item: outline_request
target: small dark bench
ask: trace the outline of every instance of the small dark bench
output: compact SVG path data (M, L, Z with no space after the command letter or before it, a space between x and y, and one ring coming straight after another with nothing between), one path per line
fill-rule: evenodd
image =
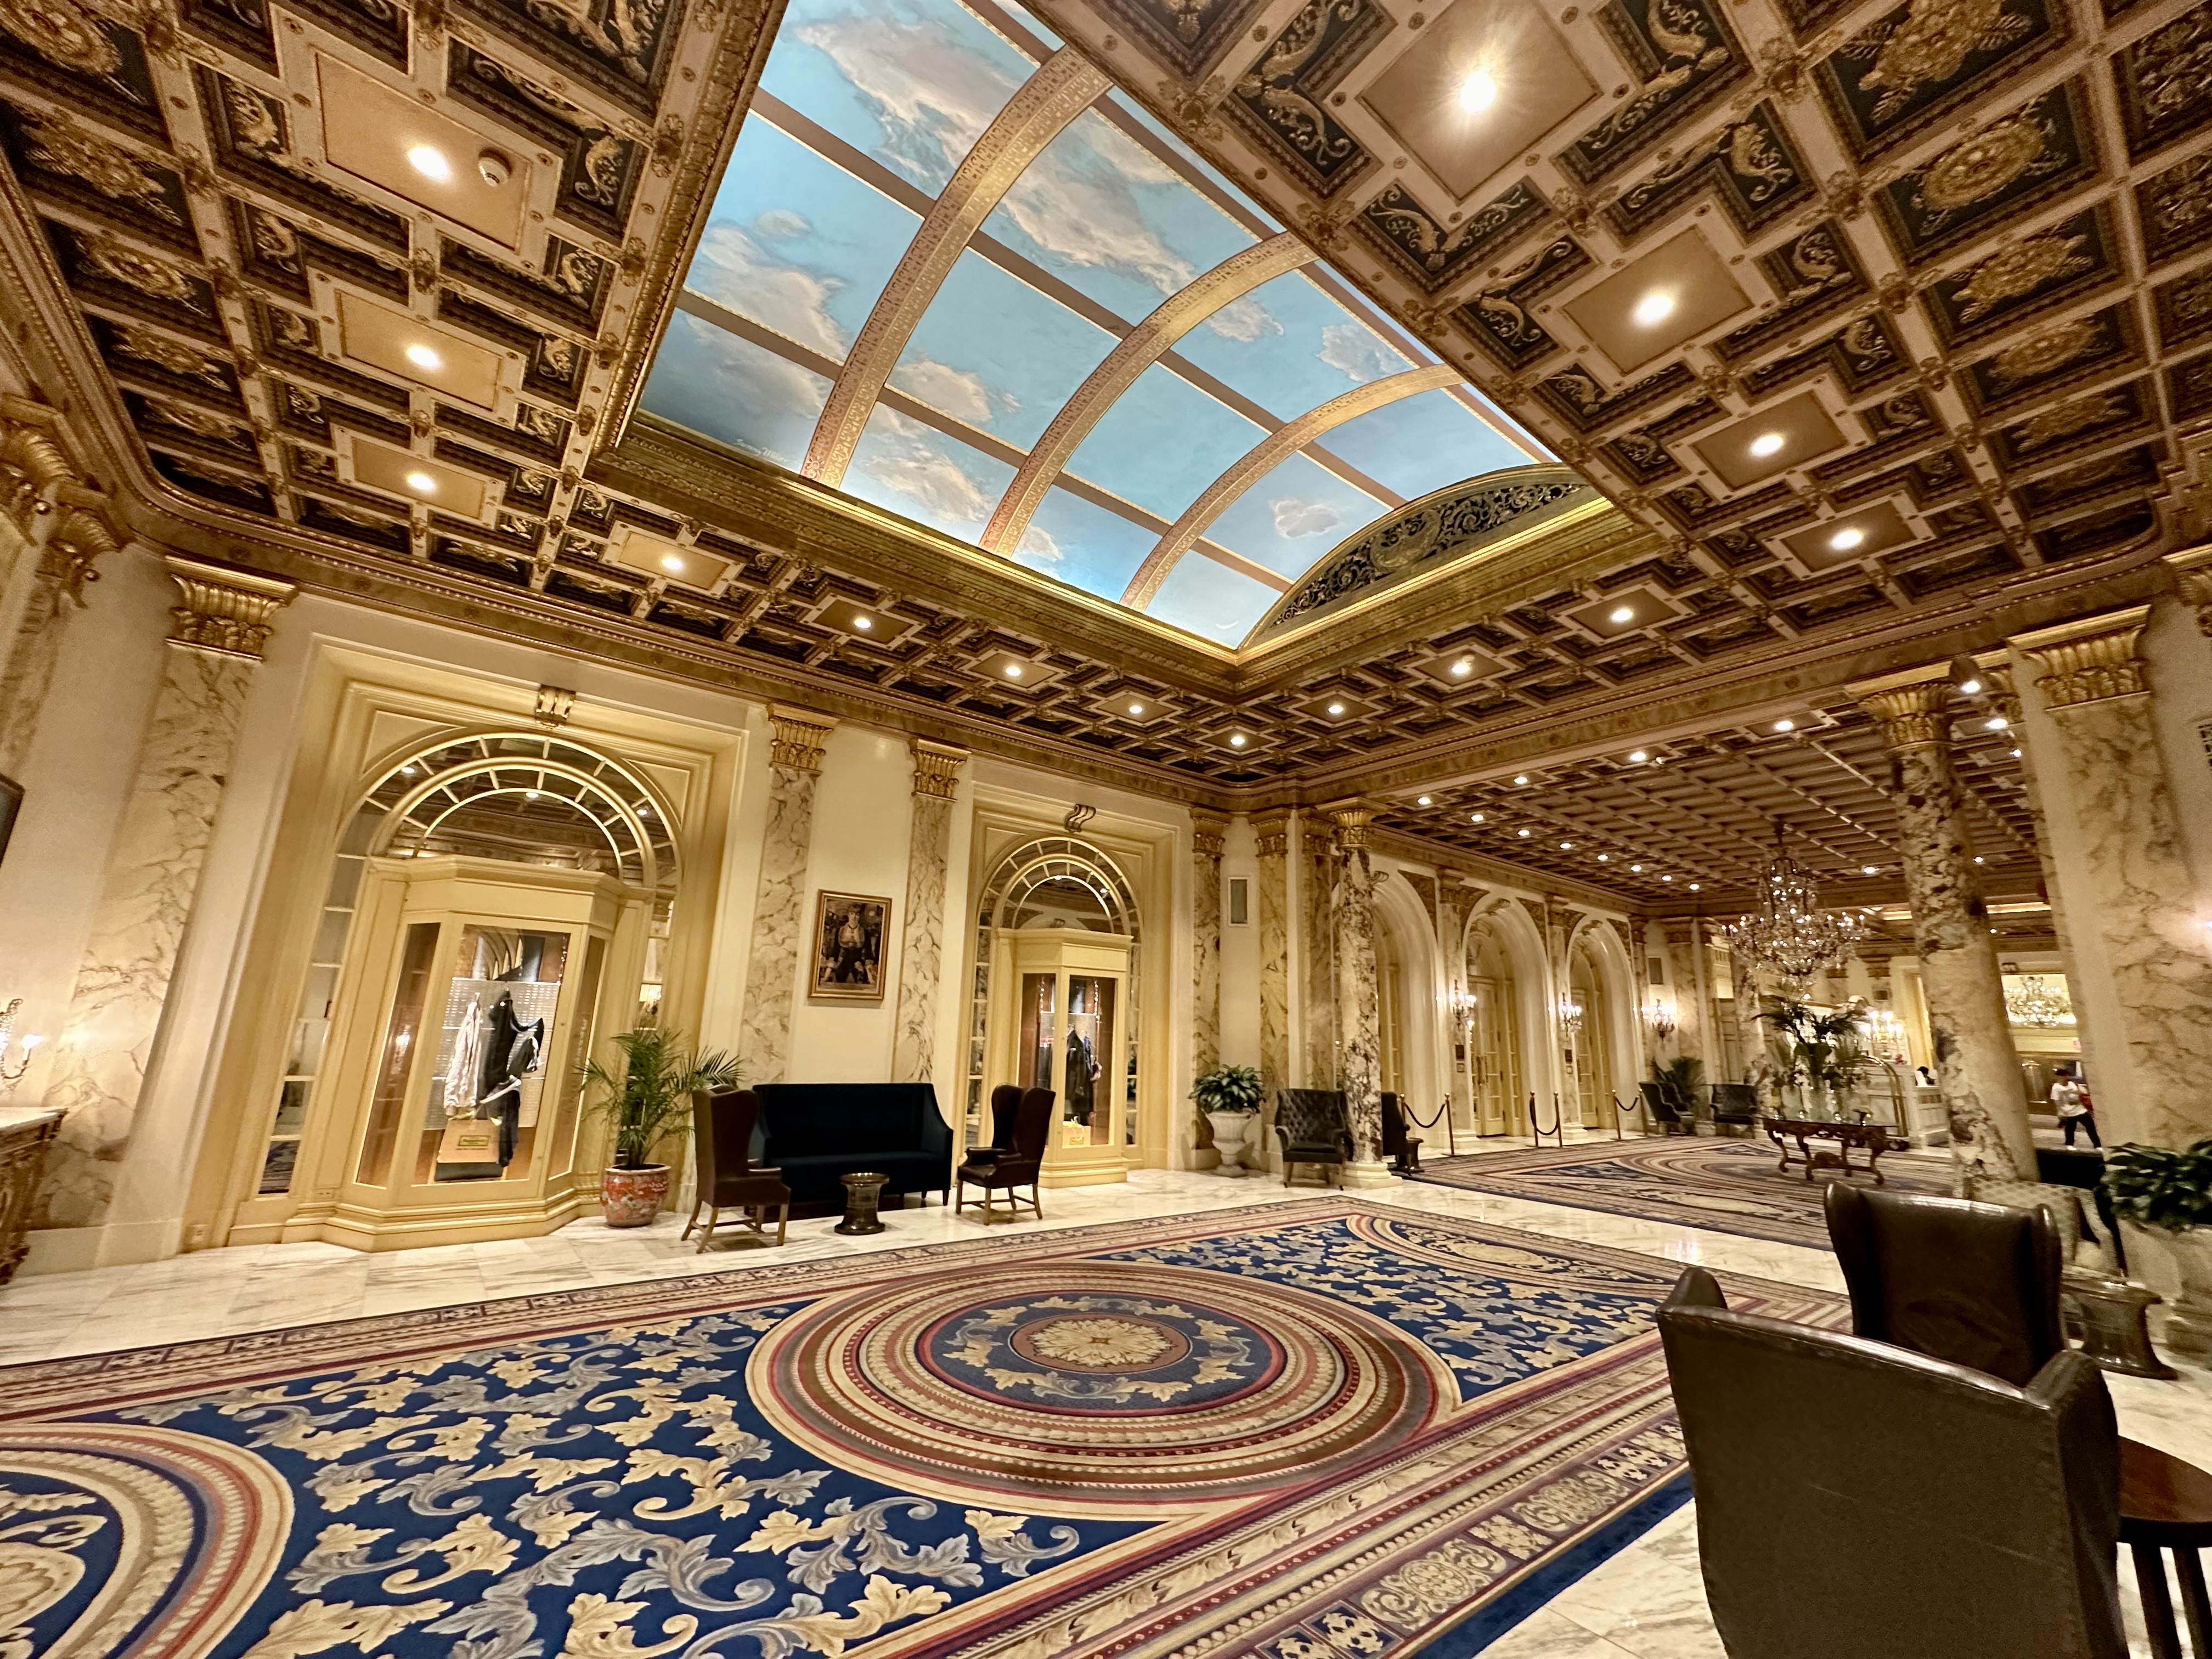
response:
M842 1205L845 1195L840 1178L848 1173L876 1172L885 1175L884 1194L936 1192L950 1201L953 1136L939 1109L933 1084L778 1084L755 1085L760 1108L762 1145L755 1161L778 1168L796 1203Z

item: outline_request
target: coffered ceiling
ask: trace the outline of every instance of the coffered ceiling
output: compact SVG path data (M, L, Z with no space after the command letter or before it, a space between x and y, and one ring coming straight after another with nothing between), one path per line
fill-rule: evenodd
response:
M138 529L368 602L840 712L1220 805L1377 792L1404 830L1454 835L1403 804L1426 792L1467 814L1501 797L1498 768L1674 742L1659 782L1580 761L1555 776L1556 839L1660 836L1675 812L1717 826L1695 879L1741 883L1778 800L1796 793L1840 871L1882 836L1877 767L1838 690L1847 678L1988 647L2007 631L2145 593L2195 481L2194 434L2212 408L2212 3L2035 0L1613 0L1595 7L1459 0L1054 0L988 9L1115 84L1123 115L1312 251L1364 327L1443 365L1582 474L1539 521L1474 493L1406 499L1295 580L1243 652L1206 644L928 526L718 444L637 406L775 32L767 9L705 0L0 0L0 239L16 376L81 424ZM2026 831L2003 764L1972 771L1990 858L2020 864ZM1785 704L1820 724L1821 750L1734 727Z

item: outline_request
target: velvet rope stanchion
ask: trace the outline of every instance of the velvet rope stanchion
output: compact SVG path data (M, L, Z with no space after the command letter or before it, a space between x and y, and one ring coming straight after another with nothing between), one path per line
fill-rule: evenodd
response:
M1409 1104L1403 1107L1407 1117L1420 1129L1431 1129L1442 1120L1447 1130L1448 1148L1450 1155L1456 1155L1455 1126L1449 1118L1451 1099L1448 1097L1440 1104L1435 1115L1429 1120L1420 1120Z
M1553 1094L1554 1121L1549 1131L1544 1128L1538 1115L1535 1094L1532 1091L1528 1103L1528 1117L1535 1144L1540 1147L1549 1137L1564 1148L1564 1127L1561 1104L1558 1093Z

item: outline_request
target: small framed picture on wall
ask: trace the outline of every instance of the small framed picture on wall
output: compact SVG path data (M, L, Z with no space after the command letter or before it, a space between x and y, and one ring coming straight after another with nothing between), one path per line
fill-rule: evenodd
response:
M884 897L824 891L818 893L809 996L824 1000L880 1001L884 994L884 958L891 901Z

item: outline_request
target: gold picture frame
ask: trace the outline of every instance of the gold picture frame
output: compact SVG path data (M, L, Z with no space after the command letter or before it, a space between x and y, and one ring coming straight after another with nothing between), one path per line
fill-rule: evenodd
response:
M885 963L892 900L889 897L820 890L817 900L810 957L810 1000L880 1003L885 994Z

